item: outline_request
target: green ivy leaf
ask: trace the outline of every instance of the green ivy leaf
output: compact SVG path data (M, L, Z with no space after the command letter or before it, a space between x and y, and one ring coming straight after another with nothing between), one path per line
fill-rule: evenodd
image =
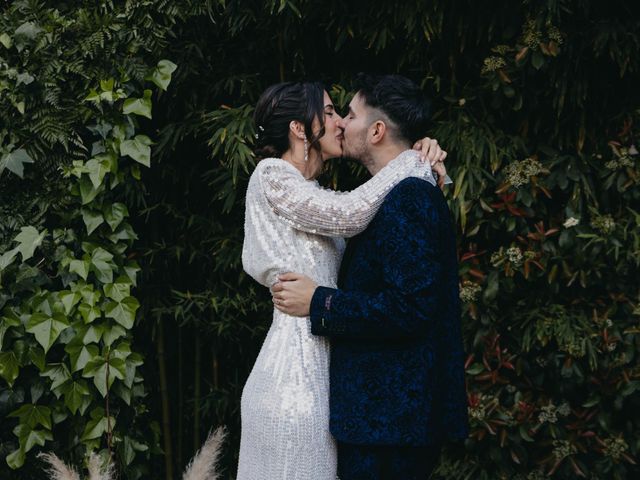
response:
M13 433L18 437L21 448L25 453L30 451L35 445L44 446L46 440L52 441L53 439L51 432L43 430L33 430L25 424L19 424L14 428Z
M21 178L24 176L24 165L28 163L34 163L34 161L24 149L18 149L4 155L0 160L0 174L5 168L7 169Z
M76 335L76 339L86 345L92 343L98 343L102 337L105 327L103 324L93 324L80 327Z
M6 462L10 468L16 470L24 465L25 457L25 452L21 449L19 449L6 456Z
M151 103L152 90L144 90L143 98L134 98L125 100L123 106L123 113L126 114L131 114L131 113L149 118L150 120L152 117L152 101Z
M16 236L15 241L19 242L18 248L22 256L23 261L33 257L36 248L41 245L42 242L47 233L46 229L41 233L33 226L21 227L21 232Z
M150 146L153 143L150 138L144 135L137 135L131 140L126 140L121 143L120 148L121 155L130 157L137 162L150 168L150 157L151 151Z
M111 387L116 378L123 380L125 376L125 363L122 359L114 357L110 357L108 363L103 356L97 356L88 362L83 371L82 375L86 378L93 378L94 384L103 397L106 397L108 389Z
M52 383L50 387L52 391L55 390L59 387L64 384L71 379L71 374L67 367L64 363L57 363L53 364L48 364L47 368L39 375L46 377L50 379ZM55 395L58 397L60 395Z
M14 33L14 37L18 40L18 38L22 38L32 40L36 39L39 34L43 31L41 27L37 26L34 22L25 22L16 29Z
M139 238L129 223L124 223L113 233L107 237L111 242L116 243L121 240L135 240Z
M139 266L136 262L132 262L130 263L129 263L123 267L126 274L131 281L133 286L137 286L137 273L141 270Z
M116 358L120 358L120 359L124 360L132 354L130 345L127 341L123 341L118 344L115 348L111 350L111 355Z
M98 188L95 187L89 178L82 176L79 181L80 192L82 205L86 205L93 201L102 189L102 185Z
M87 304L83 303L77 308L82 317L85 324L88 324L92 322L96 319L101 317L101 310L97 307L93 307Z
M158 62L157 66L146 78L146 80L150 80L162 90L166 91L168 86L171 81L172 73L177 69L177 65L166 59Z
M89 235L105 221L101 213L90 210L83 207L82 212L82 217L84 222L87 229L87 234Z
M129 216L128 209L124 204L120 203L116 203L109 205L103 210L104 218L110 226L112 231L115 231L116 229L124 219L124 218Z
M13 263L19 252L19 248L17 247L13 249L5 252L4 254L0 255L0 272L6 268L8 266Z
M0 376L6 380L10 387L12 387L17 377L18 377L20 364L14 352L12 351L0 353Z
M28 353L28 357L31 362L42 372L45 368L46 364L45 357L45 353L43 349L37 346L33 346L35 347L29 349Z
M110 326L105 326L102 339L105 345L109 346L116 340L126 335L126 330L121 326L117 324L114 324Z
M103 409L94 409L91 414L92 419L88 422L80 439L81 443L90 440L99 438L106 432L110 423L112 431L115 426L115 418L109 416L109 422L105 416ZM101 416L96 414L97 411L102 412Z
M16 417L20 419L20 423L25 424L30 428L34 428L40 425L44 427L48 430L51 430L51 412L50 408L42 405L25 404L16 410L10 413L7 417Z
M26 325L26 330L30 333L34 334L38 343L44 348L45 354L53 344L63 330L69 326L68 320L61 314L54 314L51 316L41 313L34 313L31 316Z
M85 400L91 397L87 383L83 380L69 382L63 386L62 392L64 396L64 403L74 416L82 407Z
M7 34L6 33L2 33L1 35L0 33L0 44L1 44L7 49L11 48L13 44L12 38Z
M22 72L24 73L19 73L16 78L16 86L18 86L21 84L28 85L33 82L35 78L27 72Z
M85 166L89 173L89 177L94 188L97 189L101 186L105 176L111 169L112 165L112 160L109 155L103 154L104 155L99 155L89 160Z
M72 260L69 265L69 269L70 273L75 273L77 274L86 281L89 273L90 265L90 261L88 256L84 256L88 258L81 260Z
M108 302L105 306L105 314L108 318L112 318L121 325L127 329L131 329L133 327L136 312L140 305L136 297L125 297L121 302Z
M69 343L65 348L65 350L70 356L72 373L84 369L88 362L99 356L99 348L95 345L86 345L80 341L76 341Z
M3 339L5 334L10 327L20 327L21 323L20 319L14 311L8 308L7 308L2 316L0 316L0 352L2 351Z
M64 307L65 314L69 315L76 304L77 304L81 297L79 293L68 291L59 291L59 297Z
M113 89L115 85L115 80L112 78L109 79L100 81L100 87L103 92L108 92L113 91Z
M87 284L76 287L76 291L82 295L83 302L91 306L95 306L102 296L101 292L98 290L94 290L93 286L89 284L88 286Z
M113 283L104 285L103 289L106 296L117 302L121 301L130 295L131 285L131 281L126 277L121 276Z
M112 262L113 258L112 254L100 247L98 247L91 253L91 269L96 275L99 281L103 283L112 283L113 279L113 266Z

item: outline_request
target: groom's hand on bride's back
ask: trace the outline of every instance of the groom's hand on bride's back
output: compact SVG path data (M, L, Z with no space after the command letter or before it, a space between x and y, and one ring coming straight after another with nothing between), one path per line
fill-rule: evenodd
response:
M310 305L314 292L318 285L311 279L304 275L296 273L287 273L278 275L278 282L271 287L272 298L275 308L289 315L303 317L309 315Z

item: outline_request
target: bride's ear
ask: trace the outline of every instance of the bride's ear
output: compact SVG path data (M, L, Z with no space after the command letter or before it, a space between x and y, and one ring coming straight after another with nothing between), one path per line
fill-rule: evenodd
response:
M295 120L290 122L289 127L291 133L297 137L297 138L302 139L305 137L305 133L303 124L300 122Z

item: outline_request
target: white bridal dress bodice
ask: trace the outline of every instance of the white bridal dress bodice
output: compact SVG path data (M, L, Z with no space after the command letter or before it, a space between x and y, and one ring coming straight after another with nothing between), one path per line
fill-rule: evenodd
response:
M241 442L237 480L335 480L337 457L335 443L329 431L329 340L311 334L309 318L292 317L274 309L272 323L243 391L241 402ZM377 211L388 191L406 177L415 176L434 181L428 164L420 163L417 152L407 151L391 162L369 181L351 192L337 192L320 187L316 181L306 180L294 166L281 159L265 159L259 162L250 179L246 199L245 233L242 257L244 270L263 286L269 287L275 283L278 274L288 272L304 273L320 285L335 287L344 246L343 237L353 236L364 230Z

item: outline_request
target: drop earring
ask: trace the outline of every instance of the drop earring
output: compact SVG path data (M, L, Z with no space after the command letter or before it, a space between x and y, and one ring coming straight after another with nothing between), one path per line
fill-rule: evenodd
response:
M308 142L305 134L304 139L304 161L307 162L308 162L308 152L309 154Z

